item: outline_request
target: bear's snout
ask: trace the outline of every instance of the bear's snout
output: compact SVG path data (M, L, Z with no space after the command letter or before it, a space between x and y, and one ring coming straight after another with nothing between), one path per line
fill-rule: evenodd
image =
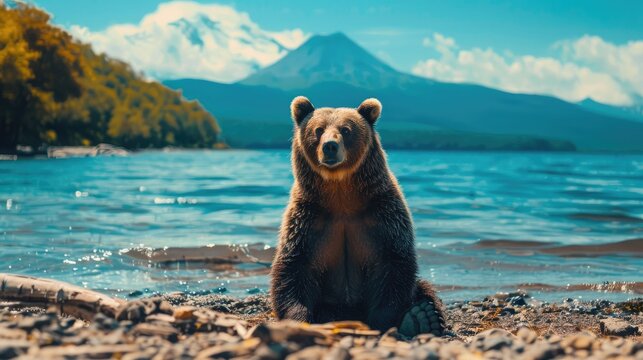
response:
M323 152L325 157L333 158L336 157L339 148L339 144L335 141L334 140L330 140L323 144Z
M345 159L345 153L343 150L343 143L341 137L338 133L333 131L329 131L323 135L320 142L321 144L321 151L319 154L319 162L323 165L330 168L337 166L342 163Z
M337 141L333 140L329 140L324 142L322 146L322 150L323 156L321 160L321 164L331 167L337 165L343 161L343 156L341 156L340 145Z

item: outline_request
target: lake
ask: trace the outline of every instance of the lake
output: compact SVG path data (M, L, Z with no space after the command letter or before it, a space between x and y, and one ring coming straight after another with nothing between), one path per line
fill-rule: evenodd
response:
M241 254L270 254L276 243L278 228L292 181L289 154L287 150L231 151L154 151L137 153L127 157L105 157L50 160L36 159L0 162L0 271L54 278L123 297L168 291L223 292L237 296L268 291L268 265L264 260L221 263L181 261L181 250L197 254L227 245ZM538 300L557 301L567 297L587 299L602 298L617 300L641 296L643 288L643 155L556 153L390 152L388 160L404 191L414 218L421 275L437 284L441 296L448 301L477 298L503 291L525 290ZM178 258L153 256L177 249Z

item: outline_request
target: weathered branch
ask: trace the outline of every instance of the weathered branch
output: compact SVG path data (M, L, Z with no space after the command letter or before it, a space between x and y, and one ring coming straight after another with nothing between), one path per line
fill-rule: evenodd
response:
M60 312L72 316L85 320L91 320L98 312L113 318L117 310L126 301L113 298L103 294L59 281L20 275L0 273L0 301L9 301L18 302L20 305L46 307L54 306L59 307Z

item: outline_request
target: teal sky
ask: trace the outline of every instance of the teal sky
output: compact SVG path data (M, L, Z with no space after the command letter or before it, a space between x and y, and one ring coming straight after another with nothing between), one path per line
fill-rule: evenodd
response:
M241 11L247 12L254 21L267 30L298 28L310 33L344 32L371 51L378 54L397 68L408 71L421 58L430 55L429 50L421 48L422 39L435 31L455 38L461 47L493 48L498 51L510 51L517 54L548 55L555 41L577 38L586 34L597 35L610 42L617 43L643 39L643 1L550 0L536 1L515 0L511 1L451 0L430 1L424 0L400 1L298 1L271 0L227 1L215 2L230 5ZM146 14L154 11L161 1L157 0L35 0L35 2L55 15L55 21L62 25L83 25L96 32L116 23L137 23ZM196 1L202 3L212 3L212 1Z
M171 0L29 0L53 14L55 23L68 29L82 41L91 43L95 49L126 61L152 78L163 79L193 77L222 82L235 82L283 57L285 52L274 47L274 40L289 48L296 47L310 35L343 32L376 56L399 70L445 82L474 83L510 92L551 95L574 103L588 98L611 105L643 107L643 1L553 0L487 0L325 1L321 2L273 0L175 2ZM237 43L222 42L200 20L203 13ZM250 40L234 37L254 25L258 29ZM152 20L143 25L140 20L147 15ZM188 40L198 33L201 38ZM179 30L176 21L183 22Z

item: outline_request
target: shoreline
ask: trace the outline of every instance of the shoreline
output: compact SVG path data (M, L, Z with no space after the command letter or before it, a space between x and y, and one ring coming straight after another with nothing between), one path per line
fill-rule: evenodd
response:
M173 293L121 303L113 315L100 313L84 320L60 314L65 308L65 301L36 307L29 303L4 301L0 292L0 358L19 356L26 358L100 358L140 359L206 358L322 359L445 358L515 358L536 359L593 357L600 358L614 357L640 359L643 355L643 298L618 303L602 300L587 302L567 299L559 303L536 302L524 293L497 294L478 300L446 304L447 336L420 335L412 339L405 338L392 329L383 334L369 329L361 323L348 321L325 324L307 324L288 321L276 321L272 316L267 295L253 295L243 298L235 298L224 295L190 295L183 293ZM67 300L68 304L75 295L70 292Z
M577 261L590 265L596 259L618 263L622 266L636 267L643 257L643 238L595 244L587 243L567 245L557 242L502 240L481 240L471 243L455 242L417 249L421 271L420 276L430 280L445 302L469 300L479 298L498 292L526 292L539 301L555 302L567 297L589 300L600 299L618 302L635 297L643 297L643 281L634 274L588 278L565 277L565 281L550 277L524 277L520 275L539 270L540 264L559 264L568 259L574 267ZM105 249L115 254L96 260L106 263L117 261L132 267L131 273L146 267L154 280L140 279L123 284L113 279L101 287L93 286L90 280L83 286L125 300L132 300L170 292L183 291L193 295L224 294L239 297L266 292L268 288L268 276L275 248L265 243L235 244L232 245L214 244L200 246L136 247ZM494 270L478 277L478 281L454 277L431 278L427 266L443 266L450 263L467 263L471 269L484 268L485 260L499 255L514 257L494 262ZM157 276L167 271L179 275L184 282L180 284ZM55 274L56 280L76 282L70 271ZM41 272L14 267L14 272L37 277ZM535 256L546 256L533 263L526 261ZM79 257L75 259L82 265L88 262ZM502 273L502 282L492 280ZM200 271L206 271L209 275L204 278Z
M290 146L276 147L272 146L262 147L232 147L224 143L220 143L210 148L204 147L200 148L167 146L158 148L127 148L110 144L99 144L95 146L50 146L46 148L34 150L32 146L19 146L19 149L0 149L0 161L40 158L46 159L53 158L71 158L105 156L125 156L133 154L148 152L211 151L209 150L222 151L230 150L237 151L260 151L265 150L290 151ZM507 150L503 149L479 149L461 148L445 149L401 147L389 146L387 150L403 152L471 153L526 154L563 154L586 155L628 155L632 156L643 155L643 151L574 150L526 149Z

